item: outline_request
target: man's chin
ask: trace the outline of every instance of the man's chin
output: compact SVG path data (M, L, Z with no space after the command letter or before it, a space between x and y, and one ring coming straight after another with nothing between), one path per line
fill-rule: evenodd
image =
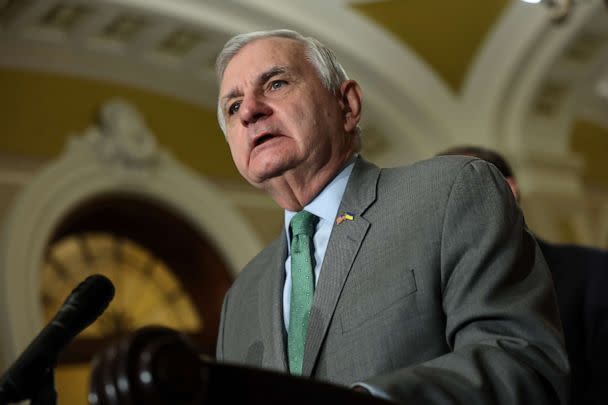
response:
M266 174L262 176L249 177L248 182L253 186L260 189L267 189L267 188L272 182L280 177L280 173L276 174Z
M289 168L287 165L275 165L271 167L267 166L258 170L250 170L249 174L250 175L246 177L248 180L254 187L263 188L265 184L267 184L273 180L281 177Z

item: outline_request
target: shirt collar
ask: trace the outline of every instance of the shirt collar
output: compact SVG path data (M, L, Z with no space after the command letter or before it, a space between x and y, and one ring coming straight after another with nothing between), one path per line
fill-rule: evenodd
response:
M343 169L339 173L313 200L306 205L303 209L315 215L324 221L331 223L335 220L345 190L356 159L359 154L355 154L347 163ZM289 225L291 220L297 212L285 210L284 220L284 224L286 235L289 235ZM289 246L289 237L287 236Z

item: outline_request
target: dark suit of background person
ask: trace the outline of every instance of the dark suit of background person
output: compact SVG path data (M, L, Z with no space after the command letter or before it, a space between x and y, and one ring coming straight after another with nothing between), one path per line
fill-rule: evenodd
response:
M572 385L573 393L572 404L608 404L608 252L603 250L573 245L552 244L542 240L538 240L539 245L551 270L556 288L559 307L565 335L567 348L572 370Z
M537 238L538 243L551 271L556 289L559 308L565 335L566 346L571 366L572 377L571 382L572 387L571 404L608 404L608 251L592 248L573 245L553 244ZM474 146L458 146L450 149L442 154L457 154L475 156L494 164L501 172L510 185L514 196L519 199L518 185L512 169L503 157L494 151Z
M460 404L564 404L568 388L568 367L554 293L548 269L532 236L525 229L523 217L500 173L493 166L481 160L464 157L441 157L401 168L381 169L357 156L337 213L349 213L350 219L334 222L314 295L305 346L302 376L348 386L359 383L372 392L403 403ZM287 151L295 155L288 130L299 129L282 110L285 102L291 111L307 110L315 124L338 111L336 131L325 134L337 142L358 139L353 126L358 122L361 98L356 82L346 80L333 95L328 90L309 98L308 89L319 91L319 74L312 71L300 41L274 37L254 40L243 47L228 63L224 74L220 71L220 109L230 115L223 127L238 169L253 185L259 185L247 164L262 153ZM282 303L288 236L282 231L275 240L246 266L224 298L217 348L217 360L287 372L286 333ZM275 142L256 151L258 127L280 132ZM353 161L356 151L351 148L328 180ZM270 195L285 209L284 195L271 188ZM320 153L316 143L327 141L308 131L305 136L317 137L309 152ZM326 183L294 210L303 209L325 187ZM316 111L300 104L303 100L314 100ZM274 163L275 156L267 155L264 163ZM246 129L258 124L251 134Z

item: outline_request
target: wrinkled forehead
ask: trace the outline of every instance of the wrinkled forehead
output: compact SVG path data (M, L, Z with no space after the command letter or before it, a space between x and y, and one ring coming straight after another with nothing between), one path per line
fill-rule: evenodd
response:
M288 67L294 70L299 70L310 64L306 57L305 48L303 43L294 39L277 37L264 38L257 39L249 43L239 50L229 61L223 73L220 85L221 90L228 86L238 85L238 83L253 80L261 73L275 66L283 66Z

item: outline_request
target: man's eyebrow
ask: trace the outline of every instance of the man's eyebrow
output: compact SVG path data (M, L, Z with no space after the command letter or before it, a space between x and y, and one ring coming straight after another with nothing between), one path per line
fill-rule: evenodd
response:
M264 83L266 82L273 77L282 74L286 73L289 69L285 66L275 66L264 72L259 76L258 81L260 83Z
M228 100L239 96L243 93L237 88L232 89L232 90L223 96L221 98L221 103L223 104Z
M258 84L262 84L266 82L273 77L288 72L289 69L285 66L274 66L259 75L256 81ZM227 100L238 97L242 95L242 91L237 87L236 87L223 96L221 98L222 103L225 103Z

